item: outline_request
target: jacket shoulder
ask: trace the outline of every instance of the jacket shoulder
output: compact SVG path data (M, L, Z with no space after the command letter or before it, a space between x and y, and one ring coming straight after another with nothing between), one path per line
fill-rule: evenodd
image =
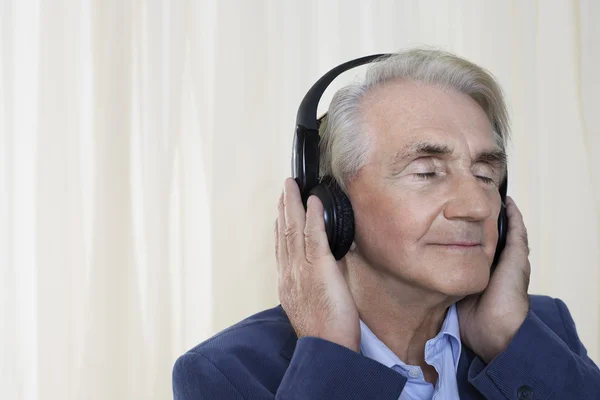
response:
M281 351L289 342L297 340L292 326L280 305L279 306L259 312L219 332L210 338L197 345L178 358L174 366L173 377L174 382L178 381L185 377L206 375L204 380L215 379L220 376L236 388L249 392L266 390L271 393L275 393L290 362L282 356ZM189 362L193 359L201 362Z
M217 333L189 350L189 352L201 353L206 355L216 351L220 352L235 351L241 348L249 348L260 349L260 351L266 351L275 349L280 350L284 344L286 339L294 332L290 322L280 305L273 308L262 311L250 316L235 324Z

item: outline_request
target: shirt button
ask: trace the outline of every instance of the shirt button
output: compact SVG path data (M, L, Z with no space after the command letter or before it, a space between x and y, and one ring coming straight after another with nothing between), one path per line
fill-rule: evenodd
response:
M517 396L519 400L531 400L534 398L533 395L533 390L528 386L524 385L520 387L519 388L517 392Z
M411 369L410 371L409 369L409 376L412 378L418 378L420 375L419 371L415 369Z

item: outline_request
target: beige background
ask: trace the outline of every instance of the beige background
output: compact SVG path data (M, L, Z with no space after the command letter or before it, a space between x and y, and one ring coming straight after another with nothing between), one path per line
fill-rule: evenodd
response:
M290 155L296 108L308 87L329 68L348 59L375 52L386 52L423 44L448 49L493 71L505 90L513 123L509 191L521 208L530 234L532 273L531 292L563 298L571 310L582 339L594 360L600 361L600 109L600 25L599 1L391 1L99 0L0 0L0 322L0 399L163 399L171 397L171 368L177 356L219 330L255 312L277 304L272 227L284 178L290 174ZM336 83L336 88L352 77L345 76Z

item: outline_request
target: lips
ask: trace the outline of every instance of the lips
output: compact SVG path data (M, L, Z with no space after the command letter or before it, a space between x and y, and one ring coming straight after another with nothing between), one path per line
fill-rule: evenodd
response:
M482 249L482 246L480 242L453 242L449 243L437 243L431 244L440 250L456 252L461 252L477 250Z
M448 246L467 247L471 247L480 246L481 243L479 242L453 242L449 243L436 243L436 245L444 246Z

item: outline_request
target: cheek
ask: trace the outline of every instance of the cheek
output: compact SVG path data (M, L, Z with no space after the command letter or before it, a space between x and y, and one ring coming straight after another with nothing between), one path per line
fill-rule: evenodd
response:
M394 233L400 236L409 244L416 244L427 234L436 218L439 213L439 209L435 202L427 201L427 199L409 198L399 201L396 208L392 211L396 222L394 226L395 231L389 233Z
M498 227L497 218L490 218L489 221L486 221L485 234L486 232L486 241L495 245L498 239Z
M387 195L383 196L376 196L372 194L355 209L357 242L362 242L375 252L384 253L393 258L404 258L403 253L409 253L417 246L419 241L428 231L438 212L435 205L416 197L414 199L407 195L395 197Z

